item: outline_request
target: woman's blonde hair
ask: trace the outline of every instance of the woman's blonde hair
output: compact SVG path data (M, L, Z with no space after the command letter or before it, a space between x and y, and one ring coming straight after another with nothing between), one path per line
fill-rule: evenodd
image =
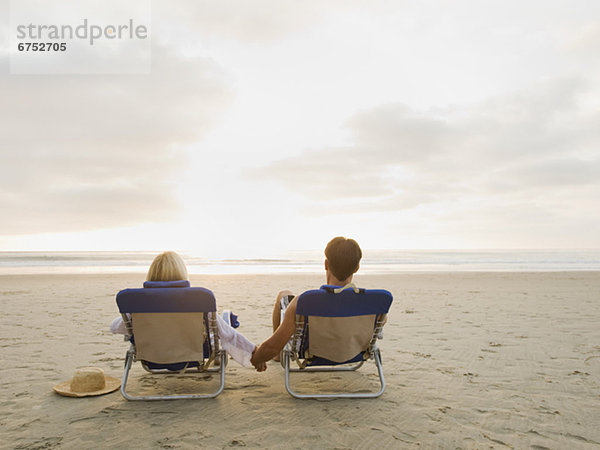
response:
M155 257L148 271L146 281L169 281L188 280L188 275L184 260L176 253L172 251L167 251Z

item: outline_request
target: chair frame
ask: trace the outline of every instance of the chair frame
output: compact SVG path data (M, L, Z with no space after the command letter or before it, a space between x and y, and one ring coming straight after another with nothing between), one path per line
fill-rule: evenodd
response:
M287 343L282 352L281 363L285 371L285 386L288 393L292 396L299 399L318 399L341 398L375 398L381 396L384 391L386 386L384 377L380 350L377 345L377 340L382 338L382 330L386 320L387 314L381 314L377 315L371 339L368 348L363 354L363 359L356 363L333 365L307 366L307 360L301 361L298 350L302 344L305 331L305 322L304 315L297 314L295 318L295 332L291 340ZM360 393L299 393L292 388L290 381L290 372L338 372L355 371L363 365L367 359L373 359L377 368L380 384L380 389L374 392ZM282 300L281 305L281 320L283 321L286 306ZM291 359L297 362L298 368L291 368Z
M206 339L210 339L212 334L214 344L212 347L210 357L201 363L196 367L185 367L178 371L174 371L166 369L152 369L147 366L143 360L139 360L146 371L153 374L166 374L189 373L193 372L200 373L219 373L219 385L216 391L204 394L182 394L138 396L129 394L126 390L127 383L133 363L138 361L135 343L131 342L130 347L126 352L124 368L120 391L123 397L128 400L135 401L173 400L186 399L199 399L214 398L221 394L224 389L225 383L225 370L227 362L227 354L225 350L219 348L219 339L217 323L217 314L215 310L214 312L207 312L208 332ZM131 336L133 336L133 328L131 319L128 314L122 313L121 315L125 324L128 333L125 337L125 341L130 341ZM215 359L216 355L219 359L220 363L218 367L209 368L211 364Z

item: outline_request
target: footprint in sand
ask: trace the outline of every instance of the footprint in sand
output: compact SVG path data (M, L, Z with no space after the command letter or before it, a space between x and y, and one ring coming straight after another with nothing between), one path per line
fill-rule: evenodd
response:
M156 385L157 384L157 380L153 379L149 379L148 378L140 380L140 384L144 387L152 387Z
M474 380L472 379L479 376L479 375L475 373L467 372L469 373L464 373L463 376L467 377L468 381L471 382Z
M38 449L49 449L61 446L62 437L43 437L40 439L32 442L28 444L23 444L15 448L24 449L31 449L29 450Z
M170 438L166 437L157 441L157 444L162 448L174 448L177 446L174 444L172 444L168 442Z

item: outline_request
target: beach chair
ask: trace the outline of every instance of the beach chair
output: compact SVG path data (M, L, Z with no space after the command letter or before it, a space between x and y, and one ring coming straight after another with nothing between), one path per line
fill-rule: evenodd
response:
M219 348L215 297L211 291L203 288L190 287L188 280L174 282L145 282L142 289L126 289L119 292L115 298L128 331L129 336L125 336L131 343L126 355L124 372L121 387L121 394L128 400L161 400L214 398L224 390L227 353ZM219 373L220 383L216 391L204 394L181 394L141 396L130 395L126 391L127 381L132 364L139 360L145 370L154 374L168 374L190 372L208 372ZM215 359L219 363L210 368Z
M285 371L285 385L289 394L297 398L371 398L380 396L385 391L385 385L380 352L376 340L381 337L387 314L393 299L391 293L385 290L373 290L359 289L351 284L342 288L335 286L323 285L320 289L307 291L299 296L296 309L296 330L291 340L284 349L281 360ZM290 372L314 372L355 371L370 359L374 360L379 376L380 388L377 392L337 393L299 393L293 390L290 384ZM290 367L292 359L297 362L298 368Z

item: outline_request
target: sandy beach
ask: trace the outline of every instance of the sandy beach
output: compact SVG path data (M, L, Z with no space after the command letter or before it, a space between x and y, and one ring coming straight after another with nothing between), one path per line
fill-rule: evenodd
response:
M265 374L228 363L225 390L217 399L156 402L127 402L118 391L104 396L79 399L61 397L52 391L52 386L70 378L77 367L99 366L109 375L120 377L128 344L108 331L109 322L118 315L114 295L123 288L141 286L143 275L24 275L0 276L1 325L0 330L0 447L26 449L57 448L227 448L231 447L308 448L598 448L600 441L600 272L551 272L543 273L415 273L356 276L360 287L387 288L395 298L381 345L387 388L381 398L370 400L297 400L286 394L281 366L271 361ZM219 275L190 277L193 286L203 286L215 291L220 311L230 308L240 316L240 331L257 344L270 335L270 310L275 293L285 287L297 292L322 285L323 275L289 275ZM354 390L377 385L374 364L367 364L356 373L339 375L306 375L293 378L300 388L311 385L326 387L338 382ZM200 390L214 381L202 375L196 380L162 380L135 367L131 386L149 392L171 384Z

